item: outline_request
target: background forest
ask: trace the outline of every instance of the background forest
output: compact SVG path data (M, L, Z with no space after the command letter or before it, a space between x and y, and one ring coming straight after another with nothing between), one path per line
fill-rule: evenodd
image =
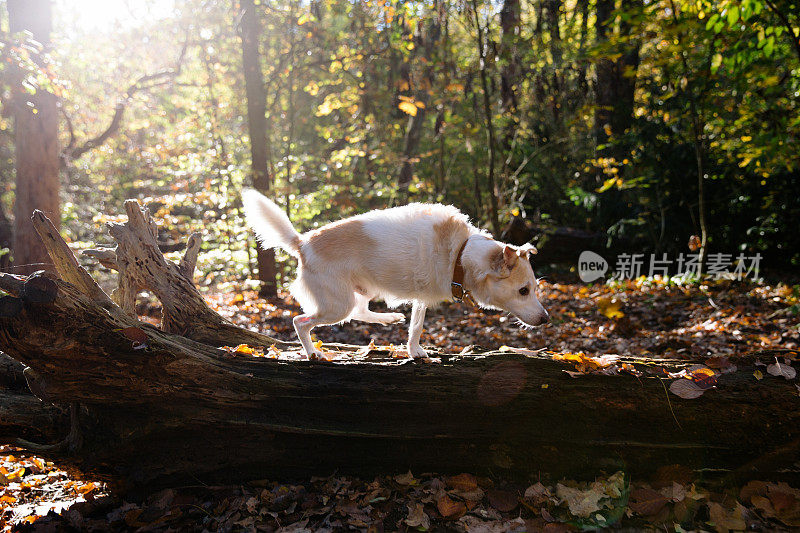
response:
M705 1L650 0L363 1L81 1L32 2L15 10L52 9L52 29L47 36L11 32L16 0L0 8L0 74L3 108L0 120L0 180L4 247L13 248L10 229L15 198L14 105L36 108L36 95L48 92L57 98L62 223L70 239L94 241L108 214L118 214L125 198L145 199L164 224L164 241L182 240L189 230L201 230L207 237L200 269L213 276L245 277L257 261L239 211L239 189L252 184L270 192L304 230L348 214L409 201L437 201L456 205L497 235L515 214L524 217L538 232L563 226L583 230L603 244L653 252L682 252L693 234L712 251L763 253L763 266L786 267L800 263L799 220L800 46L797 33L800 5L784 0Z

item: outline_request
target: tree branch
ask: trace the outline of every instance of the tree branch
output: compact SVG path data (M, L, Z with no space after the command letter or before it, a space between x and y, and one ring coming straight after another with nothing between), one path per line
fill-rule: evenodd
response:
M795 34L793 26L786 15L780 11L776 5L770 0L764 0L769 9L774 12L781 21L789 34L796 53L800 60L800 38Z
M101 146L120 130L123 120L125 111L132 98L136 93L168 84L180 75L188 44L188 39L184 43L177 61L174 67L141 76L128 87L119 102L116 104L114 114L107 128L100 134L86 141L79 146L75 147L75 137L71 121L64 111L70 135L70 142L60 156L63 163L80 157L87 152Z

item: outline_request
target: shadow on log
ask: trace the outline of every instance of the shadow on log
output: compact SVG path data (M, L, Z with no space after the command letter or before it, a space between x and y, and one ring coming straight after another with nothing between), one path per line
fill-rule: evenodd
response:
M688 366L687 362L620 358L639 374L568 376L572 366L545 352L496 352L442 355L440 364L396 359L383 349L355 351L354 347L339 347L348 357L336 362L298 360L290 343L277 344L286 351L285 359L257 358L220 349L219 345L273 345L274 339L233 326L208 308L190 280L190 270L165 260L151 238L152 221L135 203L127 202L129 234L114 226L111 231L121 246L101 256L119 266L123 288L111 300L82 269L41 213L33 216L44 239L53 237L49 249L61 278L40 272L26 278L0 274L0 287L8 293L0 303L0 349L29 368L24 373L32 391L47 404L72 407L72 447L85 466L113 470L132 485L159 485L189 481L215 483L278 476L325 475L335 471L371 475L404 471L470 472L527 479L545 472L555 476L592 477L602 469L642 473L676 461L695 468L772 472L797 470L800 429L800 399L794 381L768 376L759 382L753 376L756 357L737 359L738 371L718 375L717 386L693 401L668 394L669 375ZM170 332L137 321L128 304L131 292L145 288L161 297ZM23 426L28 407L22 406L18 423L1 411L0 424Z

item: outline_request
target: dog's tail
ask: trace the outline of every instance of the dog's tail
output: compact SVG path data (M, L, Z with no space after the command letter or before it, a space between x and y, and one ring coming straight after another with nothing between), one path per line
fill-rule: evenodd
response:
M243 207L248 225L254 230L261 245L265 250L276 247L281 247L295 257L299 257L302 240L300 235L294 228L286 213L276 204L263 195L253 189L243 189L242 194Z

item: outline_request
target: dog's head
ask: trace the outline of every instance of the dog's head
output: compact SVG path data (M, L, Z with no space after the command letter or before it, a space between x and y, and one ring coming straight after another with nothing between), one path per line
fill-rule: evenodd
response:
M531 245L518 247L489 240L477 253L479 260L479 267L472 290L472 294L480 304L486 307L499 308L511 313L526 325L535 326L546 323L550 317L537 298L538 283L528 257L537 250Z

